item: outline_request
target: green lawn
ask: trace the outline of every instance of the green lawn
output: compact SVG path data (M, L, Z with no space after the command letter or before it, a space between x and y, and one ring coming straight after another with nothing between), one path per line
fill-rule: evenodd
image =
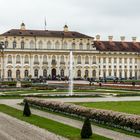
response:
M0 105L0 111L14 117L19 119L23 121L25 121L31 124L38 126L47 130L54 133L68 138L72 140L80 140L80 129L75 128L58 122L45 118L35 115L31 115L31 117L25 117L22 115L22 111L16 109L5 105ZM91 139L90 137L90 140L94 139L95 140L110 140L110 139L94 134L93 135Z
M120 102L122 101L117 102L113 101L115 102L107 101L109 102L92 102L84 103L86 102L77 103L75 104L81 105L87 107L102 109L104 109L116 111L128 113L132 114L136 114L140 115L140 101L124 101Z

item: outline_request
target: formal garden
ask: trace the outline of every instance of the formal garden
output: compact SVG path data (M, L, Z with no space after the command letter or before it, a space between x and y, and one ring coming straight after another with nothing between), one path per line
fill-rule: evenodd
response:
M68 95L69 83L64 82L62 83L57 82L51 83L35 83L24 81L20 82L20 86L17 88L17 82L11 81L13 82L0 82L0 111L13 117L44 129L49 131L57 135L73 140L87 139L102 140L106 140L113 139L113 136L102 133L103 129L110 132L115 133L119 133L122 135L129 137L129 136L136 139L140 138L140 99L139 101L140 91L139 86L135 85L132 85L131 80L125 84L117 85L110 82L107 84L103 82L101 86L99 83L91 83L82 84L78 83L74 84L73 95ZM46 117L44 113L48 113L51 117ZM12 100L17 103L9 105ZM4 101L9 102L9 104L4 102ZM98 131L101 129L101 132ZM98 129L95 127L99 127Z

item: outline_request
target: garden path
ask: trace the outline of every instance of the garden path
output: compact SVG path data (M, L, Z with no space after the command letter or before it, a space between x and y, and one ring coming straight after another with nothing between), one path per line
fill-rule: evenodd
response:
M37 115L40 116L51 119L52 120L60 122L64 124L65 124L78 128L82 129L81 128L83 124L83 122L81 121L76 120L69 118L65 117L50 113L43 111L42 111L35 109L31 109L32 113ZM114 140L140 140L140 138L135 137L133 136L127 135L123 133L118 132L111 130L103 128L93 125L92 124L93 133L94 133L104 136L108 138L110 138ZM21 99L15 100L12 102L10 98L9 103L8 101L4 102L3 103L11 106L18 109L23 110L23 107L19 105L16 104L22 101Z
M67 139L60 136L54 134L48 131L35 126L20 120L5 114L0 112L0 139L3 140L67 140Z

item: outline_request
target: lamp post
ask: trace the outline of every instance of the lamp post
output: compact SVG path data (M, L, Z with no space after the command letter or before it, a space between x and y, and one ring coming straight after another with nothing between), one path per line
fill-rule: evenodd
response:
M0 50L2 58L2 69L3 67L2 72L2 79L4 82L4 49L5 47L4 42L0 42Z

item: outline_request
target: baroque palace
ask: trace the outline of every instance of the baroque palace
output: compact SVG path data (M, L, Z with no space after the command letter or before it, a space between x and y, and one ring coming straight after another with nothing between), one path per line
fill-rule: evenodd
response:
M0 42L3 42L1 46L0 53L0 78L5 80L16 79L23 79L28 77L37 78L41 76L46 77L50 77L54 80L58 75L61 77L69 76L69 63L70 50L74 51L73 52L73 73L74 78L94 78L99 79L99 77L115 76L119 78L133 78L140 79L140 58L139 54L140 50L140 42L137 42L136 37L132 37L132 42L126 42L124 36L121 36L121 41L113 41L113 36L109 36L109 41L101 41L98 34L95 39L92 37L73 31L69 31L68 27L69 26L65 25L63 31L39 30L30 30L26 29L25 25L26 24L22 23L20 29L12 29L0 35Z

